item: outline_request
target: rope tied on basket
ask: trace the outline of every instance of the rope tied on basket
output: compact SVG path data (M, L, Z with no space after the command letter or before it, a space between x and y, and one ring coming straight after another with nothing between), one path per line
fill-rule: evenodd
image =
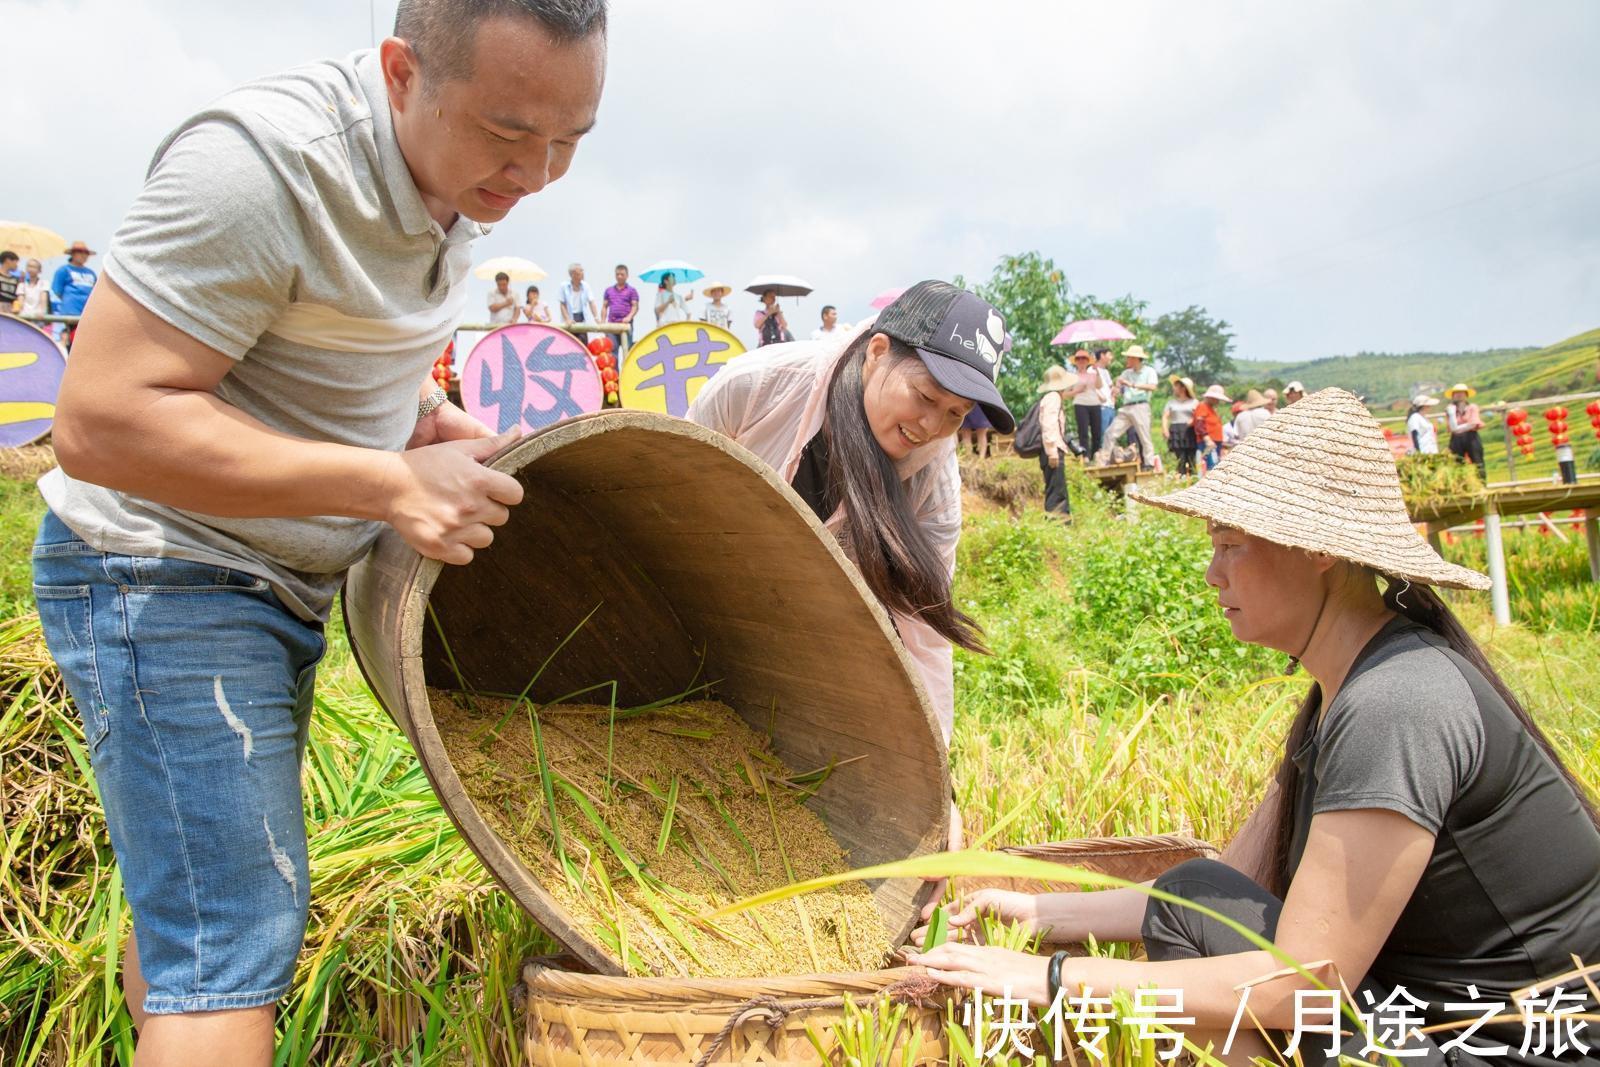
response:
M845 996L839 996L786 1002L769 995L759 995L749 999L734 1010L697 1061L694 1067L706 1067L721 1050L736 1029L754 1022L760 1022L773 1032L780 1030L792 1014L799 1012L839 1009L845 1005ZM941 983L924 974L917 973L900 980L882 990L880 994L894 1001L925 1008L943 989Z

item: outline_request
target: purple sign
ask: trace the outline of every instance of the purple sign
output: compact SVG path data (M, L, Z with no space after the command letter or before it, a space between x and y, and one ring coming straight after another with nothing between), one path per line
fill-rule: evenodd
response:
M50 431L57 397L65 368L65 357L49 335L30 324L10 316L0 315L0 447L14 448L38 441Z
M603 391L599 373L583 345L565 330L544 324L526 323L507 326L492 331L474 346L460 372L461 393L464 409L499 434L517 428L525 433L545 427L570 417L602 409Z

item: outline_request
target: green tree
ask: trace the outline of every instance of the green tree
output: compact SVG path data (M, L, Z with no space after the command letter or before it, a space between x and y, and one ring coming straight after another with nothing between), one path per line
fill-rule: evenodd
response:
M1130 327L1139 342L1152 348L1156 336L1142 317L1146 303L1129 295L1105 302L1091 295L1071 293L1065 272L1051 259L1035 251L1001 257L988 280L972 289L1003 314L1012 342L1011 351L1004 357L998 387L1011 410L1020 417L1037 400L1037 387L1050 365L1067 361L1067 349L1052 346L1050 342L1068 321L1085 318L1108 318Z
M1199 386L1228 380L1236 369L1232 357L1233 339L1230 324L1223 320L1212 320L1203 308L1192 305L1180 311L1165 313L1155 320L1151 327L1157 338L1153 352L1165 372L1192 377Z

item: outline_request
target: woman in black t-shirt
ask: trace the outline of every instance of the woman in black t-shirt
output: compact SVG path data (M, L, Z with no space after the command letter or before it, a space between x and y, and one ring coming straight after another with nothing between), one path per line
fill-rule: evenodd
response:
M1218 861L1185 862L1153 882L1163 899L1139 889L1035 895L983 890L950 923L964 931L982 911L1046 928L1049 941L1143 940L1149 961L1050 957L955 942L910 958L947 983L1051 1003L1058 991L1180 990L1191 1042L1221 1046L1240 1011L1240 988L1251 990L1229 1058L1269 1054L1296 1025L1297 991L1352 989L1355 1010L1372 1014L1377 1044L1435 1063L1490 1058L1540 1065L1599 1063L1600 1025L1584 1030L1570 1015L1600 1010L1571 960L1600 965L1600 826L1592 800L1432 586L1485 589L1487 578L1441 559L1410 526L1383 433L1355 396L1332 388L1307 397L1262 426L1197 485L1145 503L1209 520L1214 553L1207 575L1237 639L1285 651L1314 681L1289 730L1283 763L1266 796ZM1298 1053L1318 1062L1330 1051L1327 1033L1301 1041ZM1200 905L1275 943L1280 956L1192 905ZM1364 1031L1343 1041L1347 1056L1370 1051ZM1565 1024L1540 1021L1541 1012L1569 1016ZM1495 1013L1518 1021L1475 1026Z

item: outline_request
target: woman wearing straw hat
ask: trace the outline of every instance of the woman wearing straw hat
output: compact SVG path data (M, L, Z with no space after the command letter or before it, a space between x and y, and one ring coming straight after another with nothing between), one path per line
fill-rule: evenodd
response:
M1193 421L1197 443L1206 472L1212 470L1220 460L1221 449L1226 437L1224 424L1216 408L1217 403L1226 406L1232 402L1220 384L1212 384L1205 392L1195 408Z
M1102 418L1102 408L1110 402L1110 376L1095 363L1095 357L1086 348L1079 348L1072 355L1074 381L1067 391L1072 397L1078 441L1091 458L1099 451L1106 422Z
M1149 961L1050 957L957 943L911 957L942 981L1050 1002L1058 990L1183 989L1182 1015L1194 1018L1188 1039L1220 1045L1240 1009L1238 989L1251 985L1248 1009L1269 1032L1297 1026L1296 993L1314 984L1226 924L1183 904L1198 904L1270 940L1327 988L1357 990L1356 1009L1370 1012L1392 995L1412 997L1417 1024L1448 1027L1486 1018L1498 1003L1516 1019L1515 992L1542 982L1546 1006L1553 980L1565 976L1562 1010L1595 1011L1600 1004L1571 972L1574 958L1600 963L1600 821L1584 789L1433 587L1486 589L1486 577L1441 559L1408 521L1393 458L1379 426L1353 394L1329 388L1303 399L1254 432L1210 475L1188 488L1143 502L1209 521L1214 553L1206 576L1237 639L1282 651L1311 675L1311 685L1293 718L1275 781L1219 860L1190 860L1154 880L1160 900L1136 888L1038 895L981 890L951 924L969 929L979 911L1036 924L1054 942L1142 939ZM1534 1064L1595 1063L1594 1054L1545 1055L1524 1045L1510 1060ZM1521 1024L1484 1025L1475 1036L1478 1049L1523 1038ZM1410 1039L1437 1063L1449 1033ZM1344 1049L1359 1056L1363 1034Z
M1071 510L1063 465L1070 451L1065 439L1066 431L1064 398L1075 384L1073 377L1061 365L1051 365L1038 391L1041 395L1038 414L1042 444L1039 462L1045 485L1045 512L1047 516L1071 523Z
M702 294L708 298L703 310L702 320L710 324L731 331L733 322L732 309L721 301L733 292L732 286L726 283L714 282L702 287Z
M961 527L960 480L953 437L971 407L979 406L997 430L1010 434L1016 425L994 384L1007 331L1002 316L982 299L941 281L924 281L910 288L876 317L856 327L848 341L803 341L752 353L731 362L705 385L688 409L687 418L727 435L767 462L788 482L842 545L890 616L916 666L947 740L954 721L952 644L983 651L978 626L953 602L950 591Z
M1197 441L1193 422L1194 414L1199 402L1195 395L1195 387L1191 378L1174 375L1168 379L1174 393L1164 406L1162 416L1162 431L1177 462L1177 473L1181 475L1193 475Z
M1436 398L1423 394L1414 398L1409 409L1406 424L1408 433L1411 439L1414 451L1419 454L1437 454L1438 446L1435 426L1426 414L1426 409L1437 403Z
M1451 402L1447 409L1447 419L1450 436L1448 450L1460 462L1470 460L1478 469L1481 478L1487 480L1484 453L1479 431L1484 427L1478 406L1469 402L1476 392L1464 382L1453 385L1449 393Z
M1247 392L1245 397L1240 403L1233 423L1235 431L1236 442L1241 442L1247 438L1249 434L1269 419L1273 413L1269 408L1270 401L1263 393L1251 387Z

